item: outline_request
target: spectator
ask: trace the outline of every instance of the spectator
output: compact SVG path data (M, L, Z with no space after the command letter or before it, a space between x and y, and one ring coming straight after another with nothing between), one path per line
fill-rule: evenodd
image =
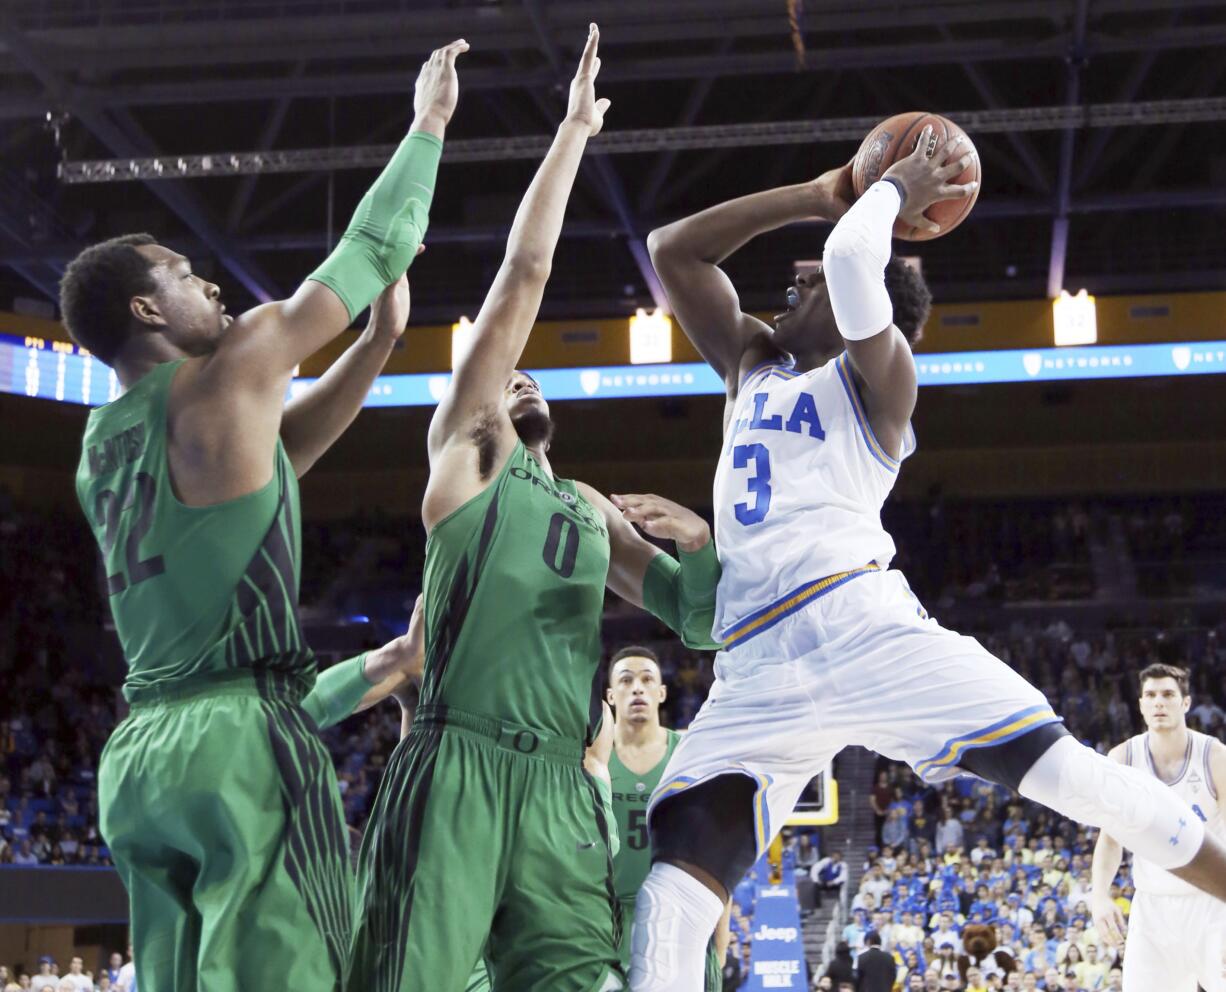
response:
M894 986L897 966L893 957L881 949L881 936L875 931L869 933L866 938L867 949L858 957L856 964L857 977L855 986L856 992L891 992Z
M108 964L104 972L112 985L119 983L121 971L123 967L123 958L122 954L116 951L111 953L109 957Z
M82 957L74 956L70 962L69 971L62 979L61 986L68 985L72 992L93 992L94 984L91 976L87 975L83 970L84 963Z
M855 969L850 946L846 941L839 941L836 945L833 958L826 968L824 975L830 978L833 983L838 984L844 982L851 983L854 987L855 977Z
M904 809L894 804L890 809L882 831L883 843L900 850L906 848L910 839L910 832Z
M880 906L885 895L890 892L892 885L891 881L885 875L884 870L880 864L875 864L865 874L860 886L860 894L871 895L873 900L872 906L867 908L873 908Z
M938 854L943 856L962 848L964 841L964 831L961 821L954 816L950 808L947 804L942 810L936 829L936 846Z
M876 783L868 798L874 817L875 842L879 849L883 844L883 829L886 819L889 805L894 797L889 784L889 776L887 771L882 770L878 773Z
M127 948L127 962L120 968L118 976L115 982L116 992L137 992L133 951L133 947L130 943Z
M844 902L846 885L848 877L846 865L843 861L842 853L836 849L829 855L816 862L810 872L810 876L814 883L817 907L822 906L822 892L834 892L840 903Z
M818 860L818 851L810 832L803 832L798 835L795 851L797 871L809 872Z

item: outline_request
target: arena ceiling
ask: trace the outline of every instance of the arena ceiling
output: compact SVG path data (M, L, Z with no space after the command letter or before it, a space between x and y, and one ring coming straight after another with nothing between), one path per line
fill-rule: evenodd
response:
M462 35L473 48L461 61L461 102L447 137L454 147L474 150L443 164L426 253L413 267L415 322L439 322L474 313L500 259L510 219L535 166L533 138L552 134L589 20L602 29L600 95L612 98L601 154L594 144L577 183L543 312L554 317L621 314L659 298L643 245L651 227L727 197L809 178L854 153L857 121L923 107L964 120L981 153L985 186L973 216L957 233L916 248L939 300L1036 297L1062 285L1106 293L1223 288L1226 283L1226 142L1219 140L1226 106L1226 2L1134 0L581 0L4 0L0 22L0 307L17 296L54 298L57 276L80 245L125 231L147 230L188 253L221 283L232 307L288 293L323 257L375 170L337 166L338 156L396 141L409 122L415 71L431 48ZM748 308L776 309L795 261L820 256L824 229L809 223L760 239L728 264ZM68 183L60 175L81 160L193 156L245 152L240 176ZM268 172L277 151L307 149L295 172Z

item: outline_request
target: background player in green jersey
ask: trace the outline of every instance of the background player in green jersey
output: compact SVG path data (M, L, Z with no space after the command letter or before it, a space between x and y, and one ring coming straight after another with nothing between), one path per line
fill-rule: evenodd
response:
M609 101L595 99L598 33L592 24L562 124L515 217L504 259L473 327L472 342L431 422L428 443L431 473L422 509L428 536L425 570L426 656L420 704L413 725L390 759L364 838L359 865L360 901L352 967L345 986L352 990L462 992L483 952L487 953L496 992L586 992L622 986L616 948L620 917L612 884L609 827L595 782L581 767L585 745L600 714L600 623L606 586L630 602L648 607L692 643L709 644L719 566L705 521L657 496L634 500L634 511L650 533L678 541L681 562L644 540L613 504L590 487L555 476L547 455L553 423L534 379L514 371L539 309L570 192L587 140L600 130Z
M638 891L650 871L652 856L647 820L648 802L682 733L661 726L659 709L668 696L657 654L647 647L629 646L616 651L609 661L607 698L616 715L612 754L609 760L613 809L622 846L614 861L614 883L622 914L622 931L619 951L623 970L629 972L631 952L630 940ZM708 946L705 992L719 992L722 988L722 968L730 938L729 924L730 902Z
M317 691L310 710L300 704L315 680L316 662L303 638L297 610L300 537L297 480L352 421L407 317L407 284L396 284L376 308L368 331L312 389L286 406L285 395L295 366L337 335L408 267L424 235L445 126L457 102L455 57L467 47L462 41L435 52L418 78L413 128L362 202L336 250L288 300L266 303L234 319L225 313L218 287L193 274L187 259L148 236L130 236L87 248L65 272L60 302L73 338L114 369L125 392L89 416L77 478L78 495L102 549L111 609L129 669L123 690L133 710L108 741L99 768L100 826L129 893L138 985L145 991L336 987L344 967L352 926L352 891L336 777L310 712L343 712L370 689L376 667L396 659L397 647L352 661Z

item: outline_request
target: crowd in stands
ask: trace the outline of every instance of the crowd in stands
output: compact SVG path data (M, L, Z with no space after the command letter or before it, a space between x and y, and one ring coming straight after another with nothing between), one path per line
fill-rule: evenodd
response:
M864 890L846 893L851 916L843 935L853 960L875 933L899 963L900 990L1111 989L1113 954L1094 933L1085 901L1092 837L1000 790L969 779L931 790L902 768L888 765L875 801L882 812ZM107 865L109 855L97 829L96 770L101 748L123 711L116 669L97 644L106 619L91 539L79 517L22 510L0 489L0 675L7 693L0 715L0 865ZM939 499L887 508L904 567L922 600L1059 598L1064 592L1038 576L1054 561L1085 572L1091 544L1121 530L1137 561L1214 561L1226 548L1226 515L1202 500L1148 501L1108 508L1073 504L951 504ZM1174 615L1166 629L1121 625L1074 630L1065 619L1018 620L978 636L987 648L1045 692L1074 734L1102 751L1139 730L1133 674L1152 661L1176 662L1192 669L1191 726L1226 736L1226 623L1213 628ZM421 565L420 527L373 513L349 525L321 524L304 527L304 602L344 613L405 614ZM388 703L327 731L350 824L362 828L399 730L399 711ZM686 727L705 698L713 675L707 658L687 651L661 631L658 645L670 691L663 719L669 726ZM963 927L978 922L988 925L1018 966L1013 975L995 978L992 965L956 970ZM808 839L796 862L804 868L816 860L816 847ZM731 966L750 955L749 939L737 943ZM1119 900L1126 906L1131 887L1123 876ZM626 614L610 609L607 624ZM1002 575L998 562L1016 562ZM1170 578L1165 588L1186 588Z
M873 939L896 961L893 989L905 992L981 992L1000 989L1051 992L1119 992L1121 957L1095 929L1090 908L1090 866L1096 832L1064 819L1004 788L967 776L939 786L927 786L906 767L881 759L870 799L876 830L857 890L848 892L849 872L837 851L813 864L812 879L819 889L845 901L849 912L834 959L815 979L815 987L837 991ZM1024 672L1051 700L1076 736L1101 751L1144 729L1135 706L1134 673L1152 662L1177 660L1192 671L1192 703L1188 726L1221 737L1226 731L1226 624L1214 629L1079 638L1059 623L1041 630L1013 630L982 637L984 644ZM1127 917L1134 890L1126 863L1110 892Z
M33 974L0 964L0 992L113 992L137 992L131 946L126 957L116 950L100 960L96 969L88 970L84 957L74 955L63 969L52 955L40 955Z

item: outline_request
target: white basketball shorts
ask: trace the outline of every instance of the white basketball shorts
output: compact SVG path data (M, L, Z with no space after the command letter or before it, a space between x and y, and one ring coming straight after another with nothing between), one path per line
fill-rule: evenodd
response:
M1207 992L1226 992L1226 907L1207 893L1169 895L1138 891L1132 902L1125 945L1123 976L1123 992L1196 992L1198 985Z
M652 797L649 814L660 801L721 774L741 773L757 783L753 813L759 854L765 849L794 807L805 786L844 746L856 744L910 764L925 781L937 782L962 773L957 760L969 750L1005 742L1058 719L1043 694L971 638L945 629L925 613L899 571L869 571L843 582L762 626L761 631L716 655L716 681L704 705L678 745Z

